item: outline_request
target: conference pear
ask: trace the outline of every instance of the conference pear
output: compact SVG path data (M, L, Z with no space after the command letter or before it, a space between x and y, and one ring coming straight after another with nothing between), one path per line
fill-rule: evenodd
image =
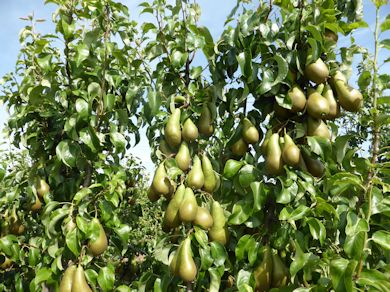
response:
M283 165L282 154L281 149L279 143L279 134L277 133L273 133L269 139L269 141L267 147L267 152L265 162L266 171L271 175L278 175L282 173L283 171Z
M44 179L38 179L35 187L36 187L37 194L42 198L48 193L50 192L50 187Z
M210 109L208 107L207 103L204 103L202 109L201 114L199 119L199 123L198 128L199 126L199 132L203 135L207 137L211 136L213 134L214 130L214 128L211 113Z
M35 202L32 204L30 208L32 212L37 212L41 209L42 205L42 204L39 198L36 196L35 198Z
M213 225L213 219L209 211L206 207L198 207L196 216L194 220L194 224L199 226L204 229L210 229Z
M309 98L308 96L307 105L307 111L309 115L315 118L319 119L324 118L328 115L330 111L330 107L328 102L327 99L317 92L316 91L308 90Z
M272 135L273 133L271 129L268 130L267 130L264 140L261 146L261 153L262 151L263 155L266 155L267 153L267 149L269 148L267 148L269 140L269 139Z
M99 256L101 254L107 249L108 243L106 234L103 227L102 226L97 218L93 218L91 222L92 225L98 225L99 229L99 233L97 238L93 239L90 239L88 243L88 248L91 253L95 256Z
M60 283L59 291L62 292L71 292L72 290L73 278L76 270L76 266L74 265L70 265L65 271Z
M329 111L328 115L326 115L325 119L330 119L332 120L339 116L340 112L340 107L335 98L331 86L328 84L326 84L322 95L328 102L329 106Z
M185 282L192 282L196 277L197 273L197 269L196 265L192 256L191 244L191 240L188 236L181 244L180 252L178 256L177 262L177 266L178 276Z
M204 176L204 184L203 188L206 192L211 193L216 189L217 183L217 178L213 168L211 162L206 154L202 154L202 169Z
M315 62L310 64L306 66L305 71L305 77L311 81L315 82L316 84L320 84L325 82L328 79L329 75L329 70L327 66L322 60L321 58L318 58Z
M198 206L195 195L194 194L191 188L187 187L185 190L184 194L179 210L179 216L182 222L192 222L196 217L197 212L198 210Z
M287 94L291 100L292 105L291 112L295 112L294 113L303 111L306 105L306 98L304 93L300 87L299 85L295 84L288 92Z
M264 292L269 290L271 286L272 276L272 269L273 271L272 260L271 251L269 246L266 246L263 257L262 262L258 265L254 271L255 287L255 291L258 292Z
M252 123L248 118L244 118L242 122L243 127L242 130L242 137L245 142L249 144L254 144L258 142L259 140L259 133L255 126Z
M287 285L290 275L289 276L289 271L282 261L277 253L273 254L272 255L272 277L271 286L274 288L279 288Z
M166 170L165 169L164 162L161 162L156 171L152 182L152 186L155 191L159 194L161 194L165 196L169 196L172 190L172 187L167 176Z
M174 148L181 144L181 137L180 118L181 112L179 108L176 108L170 116L166 125L165 128L164 135L165 133L165 140L167 141L168 145Z
M299 163L301 155L300 150L289 135L285 133L284 138L284 144L283 148L282 155L283 160L287 165L295 167L299 165Z
M199 133L198 129L191 119L192 118L188 118L184 123L182 131L182 136L185 141L190 142L191 142L197 139L199 135Z
M188 186L194 189L200 189L203 187L205 179L204 180L204 175L202 169L201 162L200 158L196 155L195 154L193 165L191 169L188 174L187 180Z
M92 292L92 291L87 282L85 277L84 270L81 265L78 265L78 266L75 272L74 273L72 287L72 292Z
M209 231L209 238L213 241L214 241L221 243L219 244L226 245L229 239L229 233L228 229L226 225L226 218L224 214L224 211L220 204L216 201L213 201L211 208L211 215L213 219L213 225Z
M244 140L245 139L241 138L235 142L231 147L232 153L238 156L243 156L248 150L248 146Z
M175 158L177 164L179 168L183 171L187 171L190 167L191 163L191 159L190 152L188 146L188 144L184 141L183 141Z
M309 153L303 152L303 157L307 168L309 173L313 176L319 178L323 176L325 172L325 168L323 164L319 159L315 159L309 156L311 155L307 154Z
M307 135L310 136L317 136L325 138L330 140L331 138L331 134L326 124L323 120L319 119L315 119L309 116L307 122Z
M164 224L170 229L175 228L180 225L179 209L183 200L186 188L182 183L176 190L176 191L168 205L164 215Z
M335 83L335 87L338 99L341 106L342 107L346 110L352 112L358 112L362 106L363 104L363 97L361 93L356 89L355 89L344 82L344 81L340 80L336 80Z

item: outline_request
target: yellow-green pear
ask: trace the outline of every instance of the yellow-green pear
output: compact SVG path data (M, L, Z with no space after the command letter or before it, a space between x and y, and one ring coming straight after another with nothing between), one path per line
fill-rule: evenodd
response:
M181 243L176 251L171 261L169 266L170 270L170 272L174 275L178 276L178 265L180 250L182 246Z
M193 161L193 165L191 169L188 174L187 180L188 186L194 189L200 189L203 187L205 179L204 176L202 169L201 162L200 158L196 155L195 156Z
M76 266L74 265L70 265L65 271L60 283L59 291L62 292L70 292L72 291L73 279L76 269Z
M167 141L168 145L174 148L181 144L181 137L180 118L181 112L179 108L176 108L170 116L166 125L165 128L164 135L165 133L165 140Z
M175 158L177 165L182 171L187 171L190 167L191 163L191 159L190 152L188 146L188 144L184 141L183 141Z
M309 94L307 102L307 111L309 115L315 118L319 119L324 118L329 114L330 110L329 104L327 99L317 92L316 91L308 90L308 94Z
M272 279L271 283L272 287L277 288L283 287L286 286L289 280L289 271L282 261L281 260L278 254L272 254Z
M245 142L243 138L239 138L232 146L231 149L234 155L241 156L245 155L248 150L248 146L246 142Z
M177 266L178 276L185 282L191 282L195 280L197 273L197 268L193 258L191 247L191 241L189 237L188 237L181 243L180 254L178 255L178 259Z
M217 185L217 178L216 176L213 168L211 162L208 157L205 152L202 156L202 168L204 176L204 184L203 188L206 192L211 193L216 189Z
M329 75L329 70L327 66L322 60L321 58L318 58L317 61L306 66L305 71L305 77L311 81L315 82L316 84L320 84L325 82L328 79Z
M207 103L204 103L202 109L201 114L199 120L199 125L198 123L199 128L199 132L203 135L207 137L212 135L214 131L214 128L211 113L210 109L208 107Z
M269 140L269 139L272 135L273 133L271 129L268 129L266 133L262 144L261 147L261 153L262 151L263 155L266 155L267 153L267 149L269 148L267 148Z
M332 120L339 116L340 112L340 107L335 98L331 87L329 84L326 84L324 88L323 94L322 94L324 98L328 101L329 107L329 112L327 116L326 115L326 119L332 119Z
M254 144L258 142L259 140L259 133L255 126L252 123L248 118L244 118L242 122L242 127L243 125L242 132L242 137L246 143L250 144Z
M167 196L171 193L172 189L172 187L167 176L166 170L165 169L164 162L162 162L158 167L155 173L152 183L153 189L159 194L163 194L161 195Z
M317 136L325 138L330 140L331 136L331 134L327 126L324 121L320 119L316 119L312 118L309 116L307 122L307 135L310 136Z
M198 210L198 206L195 195L194 194L191 188L187 187L185 190L184 194L179 210L179 216L182 222L192 222L196 217L197 212Z
M267 147L267 152L265 162L265 167L267 172L271 175L278 175L282 173L283 171L283 167L282 152L279 143L279 134L277 133L273 133L269 139L269 141Z
M260 292L264 292L268 291L271 287L272 276L273 268L272 263L272 259L270 247L266 246L264 253L262 262L255 268L254 273L254 277L256 285L255 291Z
M185 187L182 183L177 189L171 200L168 205L164 215L164 224L171 229L176 227L180 225L179 209L183 200L185 192Z
M44 179L38 179L36 186L36 190L38 195L42 198L45 195L50 192L50 187Z
M194 224L199 226L204 229L210 229L213 225L213 219L209 211L206 207L198 207L196 216L194 222Z
M344 82L344 81L340 80L336 80L335 83L335 87L338 99L341 106L342 107L346 110L352 112L358 112L362 106L363 104L363 97L361 93L356 89L355 89Z
M184 123L182 131L182 136L185 141L190 142L194 141L198 138L199 134L198 128L196 126L191 119L192 118L188 118Z
M219 244L226 245L229 239L229 232L226 223L226 218L224 214L224 210L223 209L217 201L213 201L211 208L211 215L213 219L213 225L209 231L209 238L213 241L214 241L221 243Z
M343 81L346 85L348 82L348 81L345 75L340 71L336 71L334 75L330 78L329 83L333 89L334 90L336 90L335 86L336 84L334 83L338 80L340 80Z
M78 266L75 272L74 273L72 287L72 292L92 292L92 291L87 282L85 277L84 270L81 265L78 265Z
M99 227L99 233L98 237L94 240L90 239L88 243L88 248L91 253L95 256L97 256L101 254L107 249L108 243L106 234L103 227L102 226L97 218L93 218L91 223L94 225L98 225Z
M295 112L294 113L303 111L306 105L306 97L299 85L295 84L288 92L287 94L291 100L292 105L291 112Z
M300 150L289 135L285 133L284 140L284 144L283 148L282 155L283 160L287 165L295 167L299 165L299 163L301 155Z

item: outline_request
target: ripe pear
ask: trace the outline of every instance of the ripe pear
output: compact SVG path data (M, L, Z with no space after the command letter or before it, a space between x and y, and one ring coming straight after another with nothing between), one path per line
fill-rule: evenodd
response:
M323 62L321 58L320 58L316 61L306 66L305 71L305 77L311 81L315 82L316 84L320 84L325 82L328 79L329 75L329 71L327 65Z
M170 116L167 123L165 127L165 138L169 146L173 147L174 148L181 144L181 139L180 117L181 112L179 108L176 108Z
M41 198L45 195L50 192L50 187L44 179L40 179L37 181L36 188L37 193Z
M70 265L65 271L60 283L60 289L59 287L60 292L71 292L72 290L73 278L76 270L76 266L74 265Z
M175 228L180 225L179 209L183 200L185 192L185 187L182 183L177 189L171 200L168 205L164 215L164 224L170 229Z
M243 138L241 138L235 142L232 146L231 149L233 153L234 154L238 156L244 156L248 149L248 145L246 143Z
M264 140L261 146L261 153L262 151L263 155L266 155L267 153L267 148L269 140L269 139L272 135L273 133L271 129L268 130L267 130Z
M322 95L315 91L308 91L309 95L307 102L307 111L309 115L315 118L319 119L324 118L328 115L330 111L330 107L327 99L322 96Z
M192 167L188 174L187 180L188 186L194 189L200 189L203 187L205 179L204 180L204 175L202 169L201 162L200 158L196 155L195 154L193 166Z
M300 87L298 87L300 86L296 84L288 91L287 95L290 97L292 105L291 112L295 112L294 113L303 111L306 105L306 98L304 93Z
M204 184L203 188L206 192L211 193L216 189L217 185L217 178L216 176L210 160L209 159L206 154L202 154L202 170L205 178L204 180Z
M323 120L319 119L315 119L309 116L307 122L307 135L310 136L317 136L325 138L330 140L331 138L331 134L327 126Z
M84 270L81 265L78 265L78 266L75 272L74 273L72 287L72 292L92 292L92 291L87 282L85 277Z
M309 173L313 176L319 178L323 176L325 172L325 168L322 162L318 159L311 158L310 155L304 152L302 153L304 154L303 156L305 163Z
M271 249L267 246L264 252L263 258L262 262L258 265L254 271L254 277L256 285L255 287L256 287L255 291L260 292L264 292L269 290L271 286L273 268L272 263Z
M279 143L279 133L275 133L270 136L268 144L266 157L265 164L265 165L267 172L271 175L278 175L282 173L283 171L283 167L282 152Z
M206 207L198 207L196 216L194 222L194 224L199 226L204 229L210 229L213 225L213 219L209 211Z
M273 288L278 288L286 286L290 276L289 274L289 270L287 268L281 260L278 254L272 254L272 279L271 283Z
M188 146L188 144L184 141L183 141L175 158L177 164L179 168L183 171L187 171L190 167L191 163L191 159L190 152Z
M172 189L171 185L167 176L166 170L165 169L164 162L162 162L158 167L155 173L152 183L153 189L159 194L163 194L161 195L167 196L171 193Z
M200 115L198 127L199 127L199 132L203 135L207 137L211 136L213 134L214 130L214 128L211 113L210 109L208 107L207 103L204 103L202 108L201 115Z
M209 231L209 238L213 241L219 242L220 244L225 245L226 245L229 239L229 233L228 229L226 225L226 218L224 214L224 210L223 209L217 201L213 201L211 208L211 215L213 219L213 225Z
M184 123L182 131L182 136L185 141L190 142L194 141L198 138L199 134L198 128L196 126L191 119L192 118L188 118Z
M285 133L284 140L284 144L283 148L282 155L283 160L287 165L295 167L299 165L299 163L301 155L300 150L289 135Z
M182 222L192 222L196 217L197 212L198 210L198 206L195 195L194 194L191 188L187 187L185 190L184 194L179 210L179 216Z
M258 142L259 140L259 133L255 126L252 123L248 118L244 118L242 122L243 127L242 132L242 137L245 142L249 144L254 144Z
M185 282L191 282L196 279L197 272L197 268L192 255L191 245L191 241L189 237L188 237L181 243L180 254L178 255L177 264L177 269L179 277Z
M324 98L328 101L329 107L329 112L327 116L326 115L326 119L332 119L332 120L339 116L340 112L340 107L335 98L333 93L332 89L329 84L326 84L324 88L323 94L322 94Z
M155 202L160 198L160 194L156 192L156 191L153 187L153 185L151 185L148 190L147 193L147 195L149 199L151 202Z
M335 83L335 87L338 99L341 106L346 110L352 112L358 112L362 106L363 102L363 97L361 93L356 89L355 89L344 82L344 81L340 80L336 80Z
M94 240L90 239L88 243L88 248L91 253L95 256L99 256L101 254L107 249L108 243L106 234L103 227L102 226L97 218L93 218L91 223L95 225L95 224L99 226L99 233L98 237Z

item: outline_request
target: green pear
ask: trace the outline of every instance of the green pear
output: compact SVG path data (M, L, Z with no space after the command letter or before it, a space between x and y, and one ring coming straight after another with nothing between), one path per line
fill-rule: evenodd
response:
M183 141L175 158L177 164L179 168L183 171L187 171L190 167L191 163L191 159L190 152L188 146L188 144L184 141Z
M279 134L277 133L273 133L269 139L269 140L267 148L267 153L265 163L265 167L267 171L270 175L278 175L282 173L283 171L283 165L282 154L281 149L279 143Z
M198 207L196 216L194 220L194 224L199 226L204 229L210 229L213 225L213 219L209 211L206 207Z
M314 83L319 84L323 83L328 79L329 75L329 70L327 66L322 60L320 57L317 61L306 66L305 71L305 77L311 81L316 82Z
M198 206L195 195L194 194L191 188L187 187L185 190L184 194L179 210L179 216L182 222L191 222L195 219L197 212Z
M228 243L229 239L229 232L227 226L226 226L222 228L214 228L212 227L209 231L209 237L212 241L217 242L223 245L225 245Z
M339 116L340 112L340 107L335 98L331 87L329 84L326 84L323 93L323 97L328 101L329 107L329 112L327 116L326 115L326 119L332 119L332 120Z
M338 99L341 106L342 107L346 110L352 112L358 112L362 106L363 104L363 97L361 93L357 90L353 88L341 80L336 80L335 83L335 87Z
M283 148L282 155L283 160L287 165L295 167L299 165L300 157L301 157L300 150L289 135L285 133L284 140L284 144Z
M224 214L224 211L220 204L216 201L213 201L211 208L211 215L213 219L213 225L209 231L209 238L213 241L219 242L220 244L225 245L226 245L229 239L229 232L226 223L226 218Z
M330 140L331 138L331 134L327 126L324 121L320 119L316 119L312 118L309 116L307 122L307 135L310 136L317 136L325 138Z
M176 251L171 261L169 266L170 270L170 271L173 275L177 276L179 275L178 272L179 272L178 270L179 264L178 266L178 261L181 247L182 247L181 243Z
M272 135L273 133L271 129L270 129L268 130L267 130L264 140L261 146L261 151L265 156L267 153L267 148L269 140L269 139Z
M161 194L165 196L169 196L172 190L172 187L167 176L166 170L165 169L164 162L162 162L158 167L155 173L152 183L153 189L159 194Z
M232 146L231 149L234 155L241 156L245 155L248 150L248 146L244 140L245 139L241 138L235 142Z
M310 156L310 154L305 151L303 151L303 157L305 162L306 168L307 166L308 171L312 176L317 177L319 178L323 176L325 172L325 168L323 164L319 159L315 159Z
M242 167L245 163L245 161L239 161L232 159L228 159L224 167L223 174L227 179L230 179L234 177Z
M50 192L50 187L44 179L39 179L35 187L36 187L37 194L42 198L48 193Z
M330 78L329 83L333 89L334 90L336 90L336 81L339 80L343 81L346 85L348 82L348 81L344 74L340 71L336 71L334 75Z
M264 252L264 253L262 262L255 268L254 273L254 277L256 285L255 287L256 287L255 291L260 292L267 291L271 288L272 274L273 270L272 261L271 251L269 247L267 245Z
M62 292L71 292L72 290L73 278L76 270L76 266L74 265L70 265L65 271L60 283L59 291Z
M213 134L214 130L214 128L211 113L210 109L208 107L207 103L204 103L202 108L201 115L200 115L198 127L199 127L199 132L203 135L207 137L211 136Z
M211 162L206 154L202 154L202 169L204 176L204 184L203 188L206 192L211 193L216 189L217 183L217 178L216 176L213 168Z
M322 95L315 91L311 91L311 93L308 89L309 96L307 102L307 111L309 115L315 118L319 119L324 118L328 115L330 111L330 107L327 99L322 96Z
M168 205L164 215L164 224L170 229L175 228L180 225L179 209L183 200L185 192L185 187L182 183L177 189L171 200Z
M30 210L33 212L37 212L41 209L42 205L42 204L39 198L37 197L39 196L35 196L35 200L33 204L31 205Z
M155 202L160 198L160 194L156 192L154 188L153 189L153 185L151 185L148 190L147 193L147 195L149 199L151 202Z
M199 134L198 128L196 126L191 119L192 118L188 118L184 123L182 131L182 136L185 141L190 142L194 141L198 138Z
M188 174L187 180L188 186L194 189L200 189L203 187L205 179L204 176L202 169L201 162L200 158L196 155L195 154L193 166L192 167Z
M178 255L178 259L177 266L178 276L185 282L191 282L196 279L197 272L197 268L193 258L191 247L191 241L189 237L188 237L181 243L180 254Z
M168 121L165 127L165 131L164 131L166 142L167 140L168 145L174 148L181 144L181 139L180 117L181 113L179 108L176 108L173 112L168 119Z
M290 274L289 276L289 271L282 261L278 255L279 254L272 254L272 279L271 283L273 288L278 288L286 286L289 280Z
M291 112L295 112L294 113L303 111L306 105L306 98L304 93L300 87L298 86L300 85L295 84L288 92L287 94L291 100L292 105Z
M103 227L102 226L97 218L93 218L91 223L99 226L99 233L98 237L94 240L90 239L88 243L88 248L91 253L95 256L97 256L101 254L107 249L108 243L106 234Z
M244 118L242 122L243 127L242 130L242 137L245 142L249 144L254 144L258 142L259 140L259 133L255 126L252 123L248 118Z
M81 265L78 265L78 266L75 272L74 273L72 287L72 292L92 292L92 291L87 282L85 277L84 270Z

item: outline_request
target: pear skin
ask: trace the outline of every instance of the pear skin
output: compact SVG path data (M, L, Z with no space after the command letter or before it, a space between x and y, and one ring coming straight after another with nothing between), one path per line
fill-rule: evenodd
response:
M229 232L226 223L226 218L224 214L224 211L220 204L216 201L213 201L211 208L211 215L213 219L213 225L209 231L209 238L213 241L215 241L221 243L222 245L226 245L229 240Z
M194 222L194 224L199 226L204 229L210 229L213 225L213 219L209 211L206 207L198 207L196 216Z
M35 202L32 204L30 208L32 212L37 212L41 209L42 205L42 204L39 198L36 196L35 198Z
M72 287L72 292L92 292L92 291L87 282L85 277L84 270L81 265L79 265L74 273Z
M243 138L241 138L235 142L232 146L231 149L234 155L241 156L245 155L248 150L248 146L246 142L245 142Z
M72 287L74 274L76 270L76 266L74 265L70 265L65 271L60 283L60 286L59 291L62 292L70 292L72 291Z
M329 112L325 119L328 119L332 120L334 119L340 115L340 107L335 98L332 89L329 84L326 84L322 96L328 101L329 107Z
M316 82L314 83L319 84L323 83L328 79L329 75L329 70L327 66L322 60L320 57L317 61L306 66L305 71L305 77L311 81Z
M194 141L198 138L199 134L198 128L196 126L190 118L188 118L184 123L182 131L182 136L185 141L190 142Z
M192 222L196 217L197 212L198 210L198 206L195 195L194 194L191 188L187 187L185 190L184 194L179 210L179 216L182 222Z
M255 126L252 123L248 118L244 118L242 122L243 127L242 132L242 137L244 141L248 144L254 144L258 142L259 140L259 133Z
M50 192L50 187L44 179L39 179L37 182L36 187L37 195L38 193L39 197L43 198L44 196L45 195Z
M179 168L183 171L187 171L190 167L191 163L191 159L190 152L188 146L188 144L184 141L183 141L175 158L177 164Z
M309 153L303 152L303 157L305 162L306 168L307 166L308 171L312 176L317 177L319 178L323 176L325 172L325 167L323 163L318 159L315 159L309 156L311 155L307 154Z
M254 275L256 286L255 291L259 292L268 291L271 287L272 275L273 269L272 262L272 258L270 248L267 246L264 252L264 254L262 262L258 265L254 271Z
M266 155L267 153L267 148L269 140L269 139L272 135L273 133L271 129L268 130L267 130L264 140L261 146L261 153L262 151L263 155Z
M180 185L177 189L171 200L168 205L164 215L164 224L171 229L176 227L180 225L179 209L183 200L184 196L185 190L186 189L184 185Z
M210 109L208 107L207 103L204 103L202 109L201 114L199 120L198 128L200 133L205 136L208 137L212 135L214 131L214 128L211 113Z
M169 118L164 131L166 141L167 141L168 145L174 148L180 145L181 141L181 137L180 118L181 113L180 109L176 108L173 112Z
M344 82L341 80L336 80L335 82L335 86L337 94L338 99L341 106L342 107L346 110L352 112L358 112L362 106L363 104L363 97L361 93L357 90L348 85Z
M287 165L295 167L299 165L300 157L301 157L300 150L289 135L285 133L284 140L284 144L283 148L282 155L283 160Z
M179 277L185 282L191 282L195 280L197 273L197 268L192 255L191 245L191 241L189 237L187 237L181 244L180 253L178 256L177 268Z
M206 192L211 193L216 189L217 183L217 179L212 166L211 162L206 154L202 154L202 168L205 179L204 180L204 184L203 188Z
M193 165L191 169L188 174L187 180L188 186L194 189L200 189L203 187L205 179L204 176L202 169L201 162L200 158L196 155L195 154Z
M291 112L293 112L294 113L303 111L306 105L306 97L304 93L300 87L298 86L300 85L295 84L287 93L291 100L292 105Z
M161 195L167 196L171 193L172 189L165 169L164 162L162 162L158 167L155 173L152 183L153 189L159 194L163 194Z
M99 256L101 254L107 249L108 243L106 234L103 227L102 226L97 218L93 218L91 223L99 225L99 233L98 237L94 240L89 240L88 244L88 248L91 253L95 256Z
M325 98L320 94L316 92L311 92L313 93L309 93L309 96L307 102L307 111L309 115L315 118L319 119L324 118L329 114L330 110L330 106L327 99Z
M289 271L282 261L281 260L278 254L272 254L272 287L277 288L283 287L287 285L288 282L290 277L289 275Z
M274 133L269 139L268 145L267 148L267 153L265 163L266 171L271 175L278 175L282 173L283 173L283 167L282 152L279 143L279 135L278 133Z
M307 122L307 135L310 136L317 136L325 138L330 140L331 138L331 134L325 122L320 119L314 119L309 116Z
M153 187L153 185L151 185L148 190L147 193L147 195L149 199L151 202L155 202L160 198L160 194L155 191Z

